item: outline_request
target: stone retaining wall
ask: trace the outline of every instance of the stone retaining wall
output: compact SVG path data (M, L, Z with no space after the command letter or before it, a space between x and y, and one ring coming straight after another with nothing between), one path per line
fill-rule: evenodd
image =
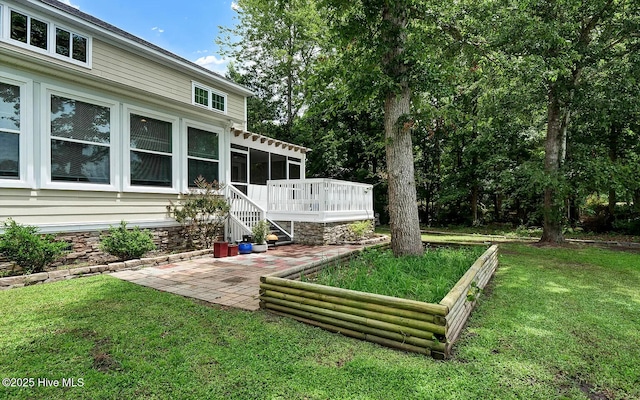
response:
M311 245L317 245L340 244L353 241L355 239L349 227L351 224L363 221L351 221L347 222L320 223L310 222L296 222L294 234L296 243ZM367 220L372 224L367 235L372 235L374 231L373 220Z
M51 266L57 266L78 263L84 263L101 264L116 260L115 258L103 252L99 249L100 235L109 231L103 231L77 232L66 232L55 235L57 240L66 242L70 244L70 252ZM185 244L183 232L183 228L179 226L173 227L151 228L147 229L153 234L153 240L158 252L165 252L185 249ZM0 272L9 270L20 271L20 268L11 264L4 258L0 256Z
M32 274L0 278L0 290L26 286L63 280L96 275L129 269L137 269L149 266L161 265L206 256L212 253L212 250L199 250L184 253L147 258L137 259L120 262L115 262L101 265L89 266L67 269L60 269L51 271Z

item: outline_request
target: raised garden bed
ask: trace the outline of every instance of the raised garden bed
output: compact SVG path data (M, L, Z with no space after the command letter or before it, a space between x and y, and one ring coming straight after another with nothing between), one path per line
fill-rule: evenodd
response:
M430 303L303 282L298 278L317 272L337 260L329 260L303 268L294 268L261 277L260 304L263 309L335 332L387 346L428 355L441 359L448 357L452 346L463 328L483 289L493 274L498 264L498 247L494 245L484 252L439 303Z

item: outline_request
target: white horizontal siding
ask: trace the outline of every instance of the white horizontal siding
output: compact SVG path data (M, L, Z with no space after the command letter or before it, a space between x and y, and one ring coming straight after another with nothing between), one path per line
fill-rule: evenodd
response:
M193 76L142 57L99 40L93 39L93 67L90 74L124 84L162 96L168 97L187 104L192 104L192 84ZM227 93L227 116L244 122L244 97L227 91L211 81L209 82L200 82L219 91ZM197 81L203 81L199 77Z
M0 189L0 222L12 217L18 223L40 226L63 226L80 223L107 224L115 224L122 220L129 221L169 222L166 208L170 199L175 200L176 196L161 194L127 193L89 192L54 190Z

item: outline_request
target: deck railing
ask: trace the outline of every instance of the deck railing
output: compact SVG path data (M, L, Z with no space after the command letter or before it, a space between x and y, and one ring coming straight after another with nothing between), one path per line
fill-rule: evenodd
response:
M267 214L269 218L276 220L280 219L298 221L327 222L362 219L374 219L372 185L329 179L316 179L288 180L271 180L267 182L268 192Z
M228 187L228 196L230 201L231 207L229 222L229 232L228 234L232 241L241 240L243 235L250 235L253 227L260 221L266 218L265 211L261 208L245 195L230 184Z

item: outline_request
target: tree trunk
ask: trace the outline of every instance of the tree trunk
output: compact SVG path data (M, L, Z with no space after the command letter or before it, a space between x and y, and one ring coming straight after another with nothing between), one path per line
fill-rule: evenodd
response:
M411 96L411 90L406 77L407 68L403 59L407 37L406 29L408 24L407 10L398 4L389 4L384 7L382 14L382 19L391 26L391 31L395 31L393 35L389 35L383 39L388 42L388 50L381 61L386 72L397 83L397 91L389 88L385 95L384 110L384 127L385 131L388 180L390 226L391 232L391 247L395 256L410 255L419 255L423 253L420 230L414 169L414 159L411 133L413 122L401 120L410 114Z
M615 176L610 176L610 185L608 193L608 206L606 220L607 229L609 230L613 229L613 224L615 220L615 208L617 200L615 186ZM616 163L618 158L618 146L619 136L621 133L621 129L615 123L610 127L609 136L609 158L613 166Z
M503 197L502 193L496 192L494 195L494 210L495 216L494 218L496 222L503 222L502 213L502 205Z
M410 89L406 86L399 95L392 93L387 95L384 108L384 119L386 142L386 152L388 175L389 207L391 236L391 245L394 255L422 255L423 249L421 240L414 173L413 152L411 130L398 123L400 117L409 113L410 109Z
M543 221L543 233L540 242L551 243L559 243L564 241L561 222L561 215L562 199L558 198L557 182L559 177L559 170L561 159L564 139L563 128L563 118L561 106L555 92L556 86L549 89L547 129L545 143L545 157L544 170L550 180L546 185L544 192Z
M480 222L478 216L478 200L479 186L476 181L472 186L471 197L471 203L472 225L475 226L479 226Z

